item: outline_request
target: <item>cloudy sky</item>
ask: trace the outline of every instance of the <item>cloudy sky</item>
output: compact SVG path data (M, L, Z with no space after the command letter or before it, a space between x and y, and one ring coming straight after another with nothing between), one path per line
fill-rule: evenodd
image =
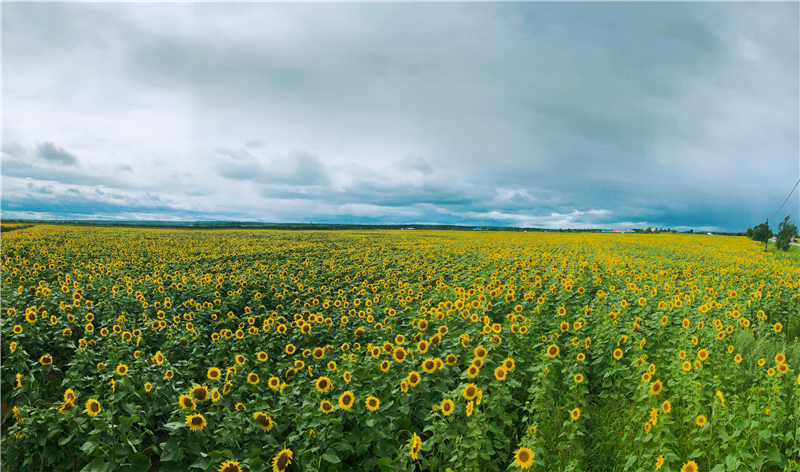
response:
M286 222L427 223L549 227L664 227L738 231L772 216L800 176L800 13L797 3L296 3L132 3L2 3L2 214L3 218L207 220ZM798 219L800 198L796 192L780 213Z

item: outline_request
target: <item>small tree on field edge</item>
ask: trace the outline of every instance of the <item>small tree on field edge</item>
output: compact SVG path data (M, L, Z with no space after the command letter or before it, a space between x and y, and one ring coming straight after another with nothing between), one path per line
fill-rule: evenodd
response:
M798 229L796 224L792 223L790 220L790 215L787 215L783 221L778 225L778 232L776 240L776 247L783 251L787 251L790 247L792 239L796 237Z
M753 229L752 238L754 241L763 242L765 245L765 252L767 251L769 239L774 235L766 222L758 225Z

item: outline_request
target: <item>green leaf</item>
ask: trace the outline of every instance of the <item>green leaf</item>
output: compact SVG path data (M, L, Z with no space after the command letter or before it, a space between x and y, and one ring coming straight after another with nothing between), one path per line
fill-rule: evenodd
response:
M336 453L333 449L329 449L322 457L324 460L332 464L340 463L341 461L337 454Z
M147 472L150 468L152 464L150 458L142 454L133 454L127 457L130 464L125 466L121 468L121 471L128 472Z
M379 465L377 466L387 467L391 465L392 463L392 458L388 457L384 457L379 459L377 463Z
M765 453L768 458L774 462L779 466L783 466L785 461L784 458L775 445L772 445Z
M99 433L96 436L86 442L81 446L81 450L87 455L91 455L99 444Z
M208 470L210 465L210 457L207 456L205 457L200 456L190 467L191 468L197 468L203 470Z
M88 464L83 468L81 472L109 472L110 468L109 467L109 463L105 462L102 457L98 456L92 462Z
M165 443L161 457L161 462L179 461L185 457L184 453L182 448L178 442L177 438L173 436Z
M624 467L624 470L626 470L630 468L633 464L636 461L637 457L636 455L630 455L628 458Z

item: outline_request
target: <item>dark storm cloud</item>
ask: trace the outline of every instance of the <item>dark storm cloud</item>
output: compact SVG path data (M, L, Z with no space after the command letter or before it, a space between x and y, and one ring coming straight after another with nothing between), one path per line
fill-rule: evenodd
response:
M52 162L57 164L74 166L77 165L78 161L77 157L61 148L56 146L51 142L47 142L37 145L37 156L46 161Z
M234 159L220 162L218 170L220 176L235 180L248 180L260 184L272 184L279 183L283 185L298 186L308 186L321 185L327 183L327 172L325 166L316 155L305 151L291 151L285 156L278 155L268 159L262 160L255 157L245 150L237 150L217 149L217 153Z
M14 192L25 192L24 178L92 187L106 187L159 195L175 214L281 221L338 220L553 226L644 224L675 227L747 228L776 210L799 175L798 5L794 3L536 3L286 4L4 4L4 124L5 145L2 170ZM800 213L795 197L783 212Z

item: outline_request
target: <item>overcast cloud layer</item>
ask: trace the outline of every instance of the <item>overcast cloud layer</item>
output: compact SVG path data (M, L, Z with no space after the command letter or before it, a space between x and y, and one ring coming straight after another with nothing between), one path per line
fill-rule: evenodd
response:
M94 4L2 3L2 214L3 218L213 220L286 222L425 223L551 227L662 227L739 231L774 214L800 175L800 72L798 3L722 3L254 4ZM800 217L797 193L777 216Z

